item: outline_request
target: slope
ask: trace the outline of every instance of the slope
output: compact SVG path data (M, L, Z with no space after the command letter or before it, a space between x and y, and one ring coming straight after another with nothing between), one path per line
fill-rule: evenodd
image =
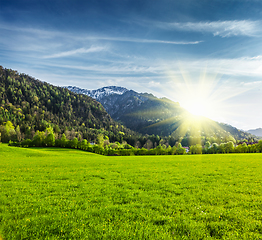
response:
M7 121L11 121L15 127L19 126L20 130L25 137L31 138L37 130L43 131L47 126L52 125L58 134L67 130L71 130L82 133L84 138L92 140L99 132L104 131L113 140L120 140L124 134L133 135L132 131L117 123L111 118L100 103L88 96L76 94L64 88L54 86L50 84L35 79L25 74L20 74L17 72L9 69L5 69L0 66L0 125Z

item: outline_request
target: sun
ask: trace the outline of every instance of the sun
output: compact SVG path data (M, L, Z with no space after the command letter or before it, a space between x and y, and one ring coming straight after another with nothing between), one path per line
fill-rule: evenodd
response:
M181 107L187 110L192 115L205 117L217 121L221 121L226 108L224 99L226 99L224 95L223 90L225 86L221 85L220 76L215 75L211 74L203 73L198 76L200 78L192 78L183 71L181 72L182 78L174 78L170 81L173 83L169 90L170 94L171 98L179 102Z
M219 100L215 95L210 87L206 85L207 86L198 86L196 85L191 87L181 90L180 101L181 106L185 109L190 113L196 116L200 116L209 118L214 119L219 113L219 109L221 109L222 105L222 104Z
M192 114L197 116L201 116L208 117L210 108L211 108L209 104L207 99L196 98L194 97L190 97L190 99L186 99L182 105L184 108Z

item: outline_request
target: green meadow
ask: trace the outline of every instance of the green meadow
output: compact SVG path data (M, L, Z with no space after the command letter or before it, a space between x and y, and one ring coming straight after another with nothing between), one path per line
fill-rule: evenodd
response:
M9 147L5 144L0 144L0 235L4 240L25 239L152 239L262 239L262 154L232 154L169 156L142 156L112 157L102 156L78 150L53 148L23 148Z

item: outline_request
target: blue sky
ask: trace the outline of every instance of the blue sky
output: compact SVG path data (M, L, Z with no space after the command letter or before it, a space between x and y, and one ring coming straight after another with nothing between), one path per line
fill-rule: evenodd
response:
M25 0L21 1L5 0L0 0L0 65L6 68L11 68L52 84L62 86L72 85L88 89L95 89L105 86L114 85L121 86L140 92L150 92L159 97L167 97L188 108L196 108L195 103L206 104L209 109L206 115L215 120L227 123L245 130L262 127L262 1L258 0L182 0L140 0L110 0L106 1L90 0L86 1L68 0Z

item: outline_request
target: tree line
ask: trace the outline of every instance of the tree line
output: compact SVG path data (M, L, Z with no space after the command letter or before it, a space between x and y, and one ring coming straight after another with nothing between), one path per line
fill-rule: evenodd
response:
M87 139L82 139L80 135L69 140L64 132L59 139L51 126L50 126L43 131L37 131L32 139L26 139L19 142L19 141L12 142L10 139L9 144L10 146L27 147L52 147L69 148L78 149L103 155L112 156L119 156L142 155L173 155L196 154L206 154L229 153L257 153L262 152L262 139L257 143L252 144L248 145L244 142L236 145L231 141L224 143L218 144L214 142L211 146L210 142L206 142L205 147L200 144L196 144L189 147L189 152L178 142L172 147L169 145L168 147L160 141L158 146L154 147L151 146L147 148L143 147L135 147L131 145L124 141L122 143L118 142L110 142L108 137L100 133L96 139L96 143L89 143ZM11 125L13 124L9 122L6 126L11 131L16 132L17 130Z

